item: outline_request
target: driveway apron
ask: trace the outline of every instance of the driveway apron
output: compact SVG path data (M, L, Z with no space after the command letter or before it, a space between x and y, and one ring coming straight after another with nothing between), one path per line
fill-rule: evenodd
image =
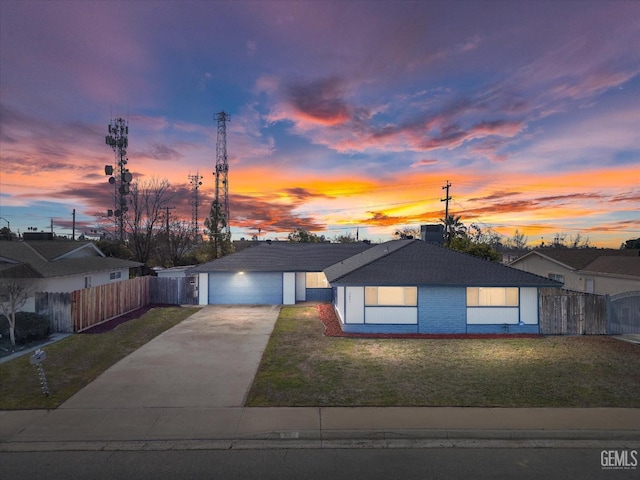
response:
M280 306L207 306L171 329L160 335L113 366L62 405L59 409L180 408L242 407L280 310Z

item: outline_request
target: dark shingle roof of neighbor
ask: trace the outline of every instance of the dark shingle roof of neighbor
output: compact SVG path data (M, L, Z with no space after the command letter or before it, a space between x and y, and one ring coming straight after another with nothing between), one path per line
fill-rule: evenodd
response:
M598 258L583 268L581 271L614 275L625 275L640 278L640 256L611 256L605 255Z
M342 244L320 243L274 243L270 244L261 244L195 267L186 273L243 271L266 272L284 271L293 272L319 272L331 265L371 247L371 245L363 243L348 243Z
M4 277L17 277L22 275L18 269L10 268L9 264L21 264L28 265L32 271L42 278L53 277L137 267L143 264L137 262L109 257L105 257L98 249L86 242L60 241L37 241L31 242L19 241L11 242L0 242L0 263L4 257L5 268L2 268ZM90 256L64 258L65 255L84 248L89 252Z
M329 282L338 285L443 285L468 286L521 286L544 287L562 287L561 283L536 275L418 240L400 240L377 245L370 249L329 267L324 270Z
M519 260L532 255L541 255L551 259L573 269L580 270L586 267L597 259L604 256L619 257L638 257L638 249L602 249L590 248L578 249L546 248L544 249L537 249L515 260L511 263L518 263Z

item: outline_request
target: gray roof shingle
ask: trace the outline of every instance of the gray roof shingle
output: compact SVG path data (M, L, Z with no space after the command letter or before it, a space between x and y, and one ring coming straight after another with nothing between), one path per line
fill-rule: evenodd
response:
M363 243L348 243L342 244L320 243L274 243L270 244L261 244L195 267L187 272L189 274L194 273L240 271L269 272L281 271L294 272L319 272L331 265L371 247L370 245Z
M37 241L31 242L18 241L14 242L0 242L0 262L6 267L2 269L5 276L16 276L20 270L13 268L9 268L9 264L20 264L27 265L39 276L44 278L94 272L107 271L125 268L131 268L143 265L138 262L109 257L104 257L102 253L89 242L57 241ZM87 256L75 257L69 254L77 252L85 248Z
M536 275L418 240L401 240L384 243L329 267L324 270L330 283L338 285L428 285L482 286L560 287L561 283Z
M542 249L537 249L530 252L517 259L511 263L516 263L520 260L532 255L539 255L546 257L564 265L572 269L579 270L583 269L600 257L606 256L613 257L638 257L638 250L626 249L614 250L616 249L605 249L589 248L579 249L547 248Z

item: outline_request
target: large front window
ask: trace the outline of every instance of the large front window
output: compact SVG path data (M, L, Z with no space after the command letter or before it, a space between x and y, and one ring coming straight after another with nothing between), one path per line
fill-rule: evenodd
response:
M519 289L516 287L467 287L467 307L517 307L519 304Z
M320 288L325 289L330 287L328 280L323 272L306 272L306 288L313 289Z
M366 306L417 306L417 287L381 287L365 287L365 302Z

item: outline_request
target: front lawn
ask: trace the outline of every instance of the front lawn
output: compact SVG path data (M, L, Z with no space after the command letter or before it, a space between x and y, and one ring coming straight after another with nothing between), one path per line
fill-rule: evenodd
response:
M247 406L489 406L512 407L640 407L640 346L601 336L559 337L516 339L365 339L325 337L316 307L284 307L280 314L247 400Z
M115 329L96 334L78 334L70 336L43 348L47 356L43 366L52 396L45 396L42 391L36 369L29 362L30 355L23 356L0 365L0 410L15 409L55 408L82 388L115 363L166 330L174 326L197 311L197 308L169 307L171 308L153 308L142 316L118 325Z

